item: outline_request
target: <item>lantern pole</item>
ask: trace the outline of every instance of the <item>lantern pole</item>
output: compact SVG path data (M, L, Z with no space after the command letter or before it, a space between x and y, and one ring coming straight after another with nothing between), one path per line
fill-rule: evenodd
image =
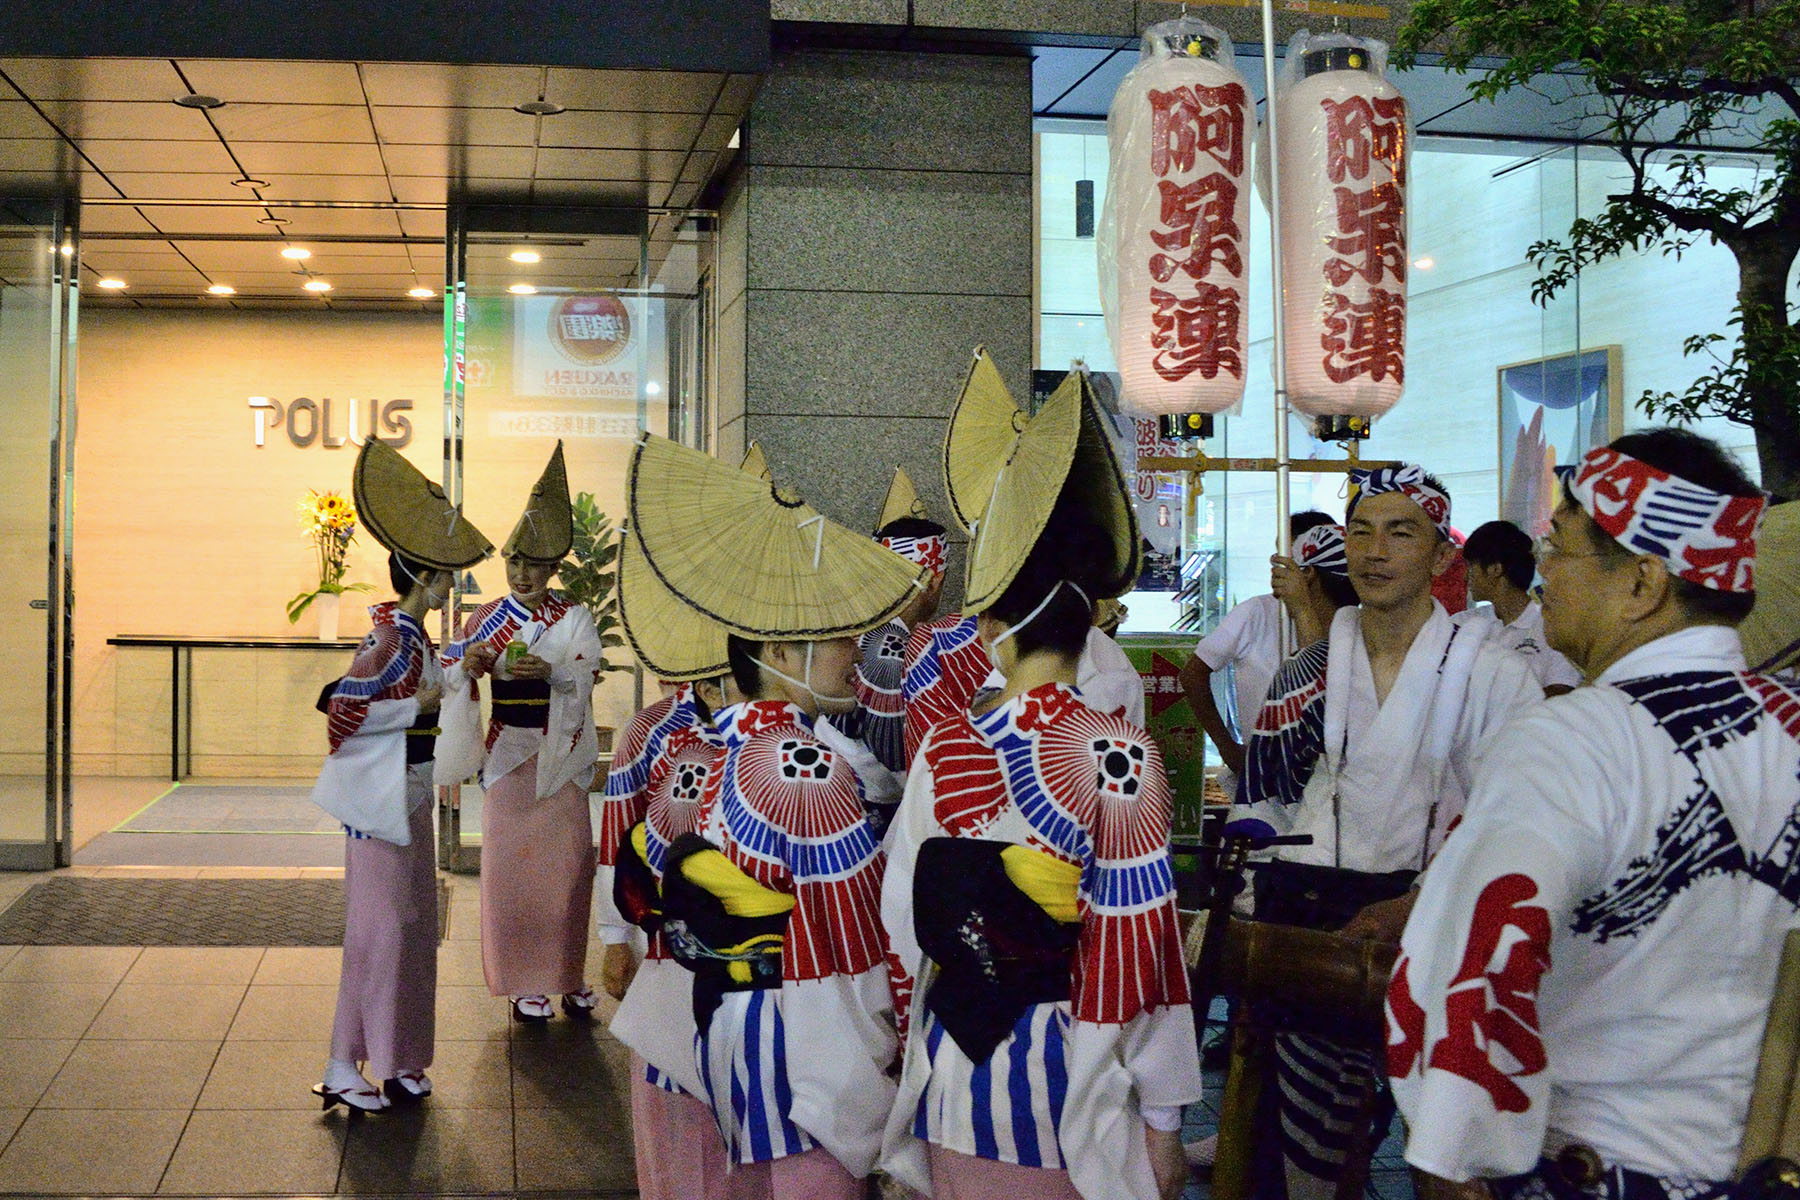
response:
M1270 158L1268 177L1269 185L1272 281L1276 504L1278 551L1282 557L1291 557L1289 407L1285 358L1285 302L1282 244L1282 205L1278 145L1274 17L1273 0L1261 0L1265 94L1265 146ZM1284 659L1294 648L1288 622L1279 622L1279 653Z

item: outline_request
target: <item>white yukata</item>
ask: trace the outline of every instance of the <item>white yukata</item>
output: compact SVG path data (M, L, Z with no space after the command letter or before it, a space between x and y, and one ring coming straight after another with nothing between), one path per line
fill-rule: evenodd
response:
M1241 741L1246 743L1281 662L1279 647L1280 628L1285 615L1279 600L1270 593L1245 599L1227 612L1216 627L1195 646L1194 655L1216 673L1232 666L1236 722ZM1228 797L1237 794L1237 776L1228 770L1221 772L1220 783Z
M1478 776L1464 823L1428 873L1402 943L1388 1002L1388 1058L1394 1093L1410 1129L1406 1159L1421 1170L1453 1180L1520 1175L1571 1143L1591 1147L1609 1170L1603 1196L1707 1196L1733 1173L1784 935L1800 922L1800 688L1747 672L1735 629L1698 625L1658 639L1623 656L1591 686L1551 700L1504 731ZM1513 1180L1497 1185L1502 1195L1545 1195L1541 1180Z
M1478 761L1496 732L1517 714L1543 702L1543 691L1520 656L1487 640L1493 617L1476 617L1458 626L1435 600L1432 614L1415 638L1384 704L1378 701L1358 607L1339 610L1327 638L1296 655L1278 675L1246 749L1246 779L1232 821L1255 819L1277 832L1312 836L1312 844L1278 848L1278 858L1380 873L1422 869L1461 817ZM1290 1197L1331 1195L1355 1127L1361 1099L1380 1071L1368 1050L1312 1036L1284 1035L1277 1042L1281 1143Z
M930 1196L935 1175L926 1143L965 1156L963 1194L987 1197L1020 1185L1021 1171L988 1171L983 1164L1068 1172L1068 1181L1086 1200L1151 1200L1157 1195L1143 1131L1147 1120L1166 1130L1178 1127L1181 1106L1201 1099L1201 1078L1168 853L1171 801L1159 752L1140 727L1089 706L1078 690L1048 683L978 716L965 713L934 726L916 757L892 832L881 907L894 958L896 1007L907 1009L903 1068L883 1146L882 1165L891 1175ZM914 919L914 871L923 844L938 837L969 837L1026 845L1082 870L1076 904L1081 926L1068 999L1029 1004L985 1061L973 1063L929 1007L935 968L922 951Z
M1544 620L1540 603L1533 599L1515 620L1509 623L1499 623L1491 636L1496 643L1524 656L1541 686L1547 689L1554 686L1571 689L1581 686L1583 679L1581 672L1566 657L1550 647L1545 637ZM1452 619L1460 626L1479 612L1492 612L1491 607L1484 605L1455 614Z

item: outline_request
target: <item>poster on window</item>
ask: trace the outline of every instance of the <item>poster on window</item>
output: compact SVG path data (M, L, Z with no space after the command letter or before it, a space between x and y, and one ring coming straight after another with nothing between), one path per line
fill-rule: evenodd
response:
M1498 368L1500 516L1535 538L1545 533L1557 501L1556 466L1573 466L1586 452L1621 435L1623 421L1621 347L1612 345Z

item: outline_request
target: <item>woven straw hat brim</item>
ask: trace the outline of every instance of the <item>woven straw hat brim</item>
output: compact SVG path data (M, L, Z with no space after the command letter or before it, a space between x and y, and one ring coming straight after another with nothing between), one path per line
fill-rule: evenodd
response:
M628 529L620 535L618 591L621 620L630 645L647 670L659 678L672 681L688 681L724 675L728 670L727 631L686 604L666 588L651 570L636 534Z
M996 475L1008 458L1026 417L1012 398L985 347L979 347L952 412L943 448L945 483L954 519L965 532L971 531L986 509Z
M545 562L560 562L569 554L573 539L572 507L564 459L563 444L559 439L550 459L528 498L524 513L502 549L502 557L519 556Z
M353 473L353 499L360 521L378 544L411 560L439 570L461 570L475 565L493 553L493 544L452 505L440 488L387 443L371 437L360 450Z
M1071 372L1036 415L1028 419L994 485L989 507L975 528L963 611L968 615L983 612L1004 594L1043 535L1059 497L1067 493L1076 507L1090 515L1110 537L1114 554L1091 600L1118 596L1131 589L1140 571L1140 533L1122 472L1112 451L1091 388L1082 372Z
M926 519L926 509L904 467L896 467L879 519L875 527L878 531L892 522L906 518Z
M740 465L740 470L766 482L772 482L772 475L764 453L759 443L752 441L749 446Z
M1800 500L1769 508L1757 537L1755 573L1756 600L1752 613L1738 627L1747 663L1752 670L1788 669L1800 664Z
M628 518L654 574L675 596L739 636L756 640L818 640L863 632L895 617L929 581L930 569L911 563L867 537L828 520L796 498L747 473L659 436L644 434L634 451L627 486Z

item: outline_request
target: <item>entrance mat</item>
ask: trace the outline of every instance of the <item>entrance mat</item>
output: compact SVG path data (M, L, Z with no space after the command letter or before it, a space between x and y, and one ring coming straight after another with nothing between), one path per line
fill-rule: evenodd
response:
M343 885L338 879L117 879L59 876L32 886L0 915L0 944L39 945L210 946L333 946L342 944L345 916ZM437 892L440 941L448 929L449 890L441 880Z
M341 830L333 837L297 834L149 834L112 832L95 837L75 852L73 861L76 866L119 866L321 868L343 867L345 838Z
M182 782L175 785L113 829L113 833L164 834L270 834L342 836L342 824L310 801L312 786L197 784Z

